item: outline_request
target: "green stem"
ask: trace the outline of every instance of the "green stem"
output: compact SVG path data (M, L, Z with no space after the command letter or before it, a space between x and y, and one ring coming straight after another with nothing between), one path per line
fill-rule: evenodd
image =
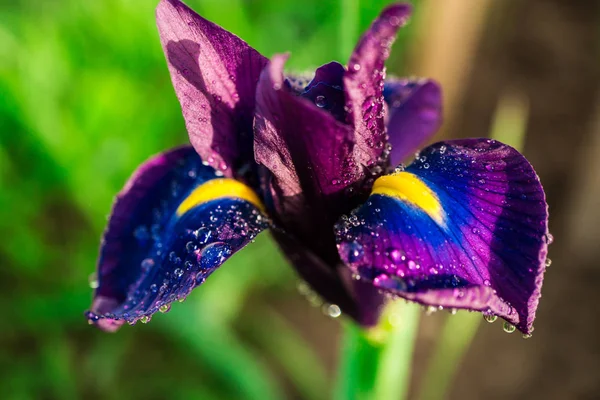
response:
M341 18L339 36L340 34L339 47L339 60L343 63L347 60L353 49L358 37L359 4L359 0L343 0L340 2L341 8Z
M396 301L388 305L382 316L380 324L370 330L364 330L349 321L344 326L344 337L341 350L340 371L336 388L336 400L403 399L407 397L410 380L410 369L414 344L419 318L419 309L417 305Z

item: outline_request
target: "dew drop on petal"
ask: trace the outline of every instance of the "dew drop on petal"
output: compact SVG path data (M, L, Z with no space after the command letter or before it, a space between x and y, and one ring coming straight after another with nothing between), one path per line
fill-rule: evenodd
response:
M316 103L317 107L322 108L326 107L327 103L325 96L321 95L317 95L315 99L315 105Z
M95 289L96 289L99 287L99 283L96 272L93 273L88 276L88 281L90 288Z
M154 260L151 258L146 258L141 262L141 266L143 270L147 271L153 267L154 265Z
M515 332L516 328L515 326L508 322L504 322L503 326L503 330L507 333L511 333Z
M221 242L216 242L208 245L204 247L199 255L200 267L203 270L211 270L217 267L223 263L232 253L232 249L227 243Z
M484 318L486 322L491 323L495 322L497 319L498 318L497 315L491 314L484 314L483 318Z
M552 262L553 261L549 258L546 258L545 263L545 267L547 268L551 266Z
M338 318L341 314L341 310L339 306L335 304L329 304L324 308L325 314L332 318Z
M162 313L166 313L170 310L171 306L168 304L164 304L160 306L159 311Z

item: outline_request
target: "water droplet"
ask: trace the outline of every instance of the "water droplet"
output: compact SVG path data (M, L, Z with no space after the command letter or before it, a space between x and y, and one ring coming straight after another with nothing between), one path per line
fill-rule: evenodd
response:
M546 258L545 263L545 267L547 268L551 266L552 262L553 261L549 258Z
M401 22L401 18L397 16L393 16L389 18L389 24L395 27L399 26Z
M149 322L151 319L151 317L146 315L145 315L140 318L140 321L145 324Z
M355 71L359 71L361 68L360 64L356 63L354 65L353 63L352 69Z
M88 281L90 288L95 289L99 288L99 284L96 271L95 273L90 274L88 278Z
M450 308L449 311L451 315L456 315L458 310L455 308Z
M305 282L303 281L299 281L297 284L297 289L299 293L303 295L307 295L311 290L310 286Z
M341 310L339 306L334 304L329 304L325 309L325 314L332 318L338 318L341 314Z
M193 253L197 248L196 244L193 242L191 241L186 243L186 251L189 253Z
M515 332L516 328L515 326L510 323L505 321L503 325L503 330L507 333L511 333Z
M155 264L153 259L151 258L145 258L141 263L141 267L146 271L147 271L153 267L154 265Z
M162 313L166 313L170 310L171 306L168 304L164 304L160 306L159 311Z
M400 165L396 166L393 172L395 174L401 173L401 172L405 171L405 165L403 164L398 164Z
M174 271L174 275L179 278L184 274L184 271L180 268L176 268Z
M321 95L317 95L315 99L315 105L316 103L317 107L322 108L326 107L327 103L325 96Z
M530 339L532 336L531 332L530 334L523 334L522 337L524 339Z
M353 241L347 245L348 251L348 257L347 255L348 262L352 263L361 260L364 255L364 252L363 247L360 243Z
M552 234L548 232L545 236L545 240L548 245L552 244L554 240L554 238Z
M425 310L426 315L431 315L437 311L437 307L430 305L431 306L427 306Z
M226 243L222 242L216 242L210 244L203 248L199 256L200 268L205 271L214 269L220 265L232 254L232 250L230 246Z
M497 315L491 314L484 314L483 318L484 318L486 322L491 323L495 322L498 319Z
M396 262L400 261L402 256L402 251L398 249L394 248L393 248L389 250L388 249L389 254L389 258L393 261Z

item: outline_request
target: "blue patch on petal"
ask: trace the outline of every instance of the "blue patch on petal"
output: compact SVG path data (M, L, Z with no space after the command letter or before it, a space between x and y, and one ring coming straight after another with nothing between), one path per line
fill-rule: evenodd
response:
M539 297L547 248L547 207L543 190L535 173L527 161L513 149L494 141L474 139L435 144L422 152L411 166L391 176L380 178L384 184L375 183L373 193L366 203L337 225L338 248L341 257L360 277L371 281L381 289L428 305L472 309L500 315L526 333L530 332Z
M267 227L267 221L253 203L239 197L221 197L201 202L179 215L175 212L182 203L197 187L222 176L212 168L204 165L190 146L157 156L142 165L117 197L103 241L98 268L98 286L92 308L88 315L89 320L108 330L114 330L125 321L133 323L140 319L144 321L157 311L166 308L172 301L184 299L194 287L202 283L219 266L235 252L245 246L261 231Z

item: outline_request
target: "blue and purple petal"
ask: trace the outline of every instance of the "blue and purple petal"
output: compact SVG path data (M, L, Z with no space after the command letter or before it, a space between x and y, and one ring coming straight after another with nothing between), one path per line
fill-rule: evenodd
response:
M204 164L192 147L182 147L156 156L142 164L117 196L102 242L97 271L98 284L91 309L87 315L89 321L108 331L114 331L125 322L147 321L156 311L166 311L173 301L183 299L229 257L250 242L257 234L268 226L266 218L262 215L260 202L252 190L240 182L224 177L222 173Z
M237 176L237 172L252 162L252 126L256 86L259 77L268 60L238 37L201 17L179 0L162 0L157 7L156 13L161 42L167 59L173 85L181 106L191 143L201 157L213 167L220 170L228 177Z
M368 201L337 225L338 248L342 259L360 279L369 281L383 291L430 306L473 310L500 316L526 334L531 333L544 273L548 238L548 214L544 191L534 170L524 157L510 147L489 139L470 139L437 143L423 150L413 164L405 169L379 178Z

